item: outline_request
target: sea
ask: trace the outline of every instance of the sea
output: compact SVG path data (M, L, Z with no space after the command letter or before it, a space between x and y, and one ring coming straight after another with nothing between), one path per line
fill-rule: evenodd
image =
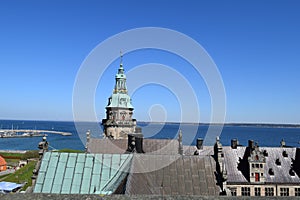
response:
M253 140L258 143L259 146L276 147L280 146L280 141L284 140L287 146L296 147L300 147L300 130L299 126L290 126L260 125L254 124L250 125L234 124L226 124L223 126L217 124L213 125L205 124L175 123L157 123L139 122L138 125L142 128L142 132L145 138L168 139L177 139L179 131L182 133L184 145L195 145L197 138L204 138L205 144L208 145L213 145L216 136L219 136L221 143L225 146L229 146L231 142L231 139L237 139L240 145L246 146L248 144L248 140ZM84 150L86 142L86 132L90 129L91 137L96 138L103 138L103 128L100 123L92 122L75 122L45 121L11 120L0 120L0 129L21 129L46 130L68 132L73 134L70 136L64 136L56 134L47 133L47 140L49 143L50 150L69 149ZM37 150L38 144L42 139L42 137L23 137L21 138L0 138L0 150Z

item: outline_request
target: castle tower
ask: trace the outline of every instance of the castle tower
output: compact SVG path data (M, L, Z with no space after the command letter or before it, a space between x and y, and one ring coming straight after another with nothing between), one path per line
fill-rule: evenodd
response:
M132 118L134 108L131 103L131 99L127 92L126 81L126 75L124 74L124 70L122 62L122 54L121 56L121 60L119 68L117 73L115 77L115 86L112 95L108 99L108 104L106 107L106 119L101 120L104 127L104 131L105 137L114 139L118 139L127 138L129 133L134 133L136 125L136 120Z

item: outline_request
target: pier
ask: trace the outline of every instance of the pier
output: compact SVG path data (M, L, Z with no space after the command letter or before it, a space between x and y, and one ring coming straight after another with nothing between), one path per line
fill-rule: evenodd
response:
M16 130L10 129L0 129L0 138L8 138L25 137L34 137L43 136L46 134L59 134L63 136L71 136L72 134L73 133L67 132L56 131L48 130L39 130L21 129L14 129Z

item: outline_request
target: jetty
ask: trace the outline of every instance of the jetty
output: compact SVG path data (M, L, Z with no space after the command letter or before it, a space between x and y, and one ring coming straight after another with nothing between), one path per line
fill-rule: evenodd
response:
M73 134L69 132L54 131L52 130L39 130L21 129L0 129L0 138L9 138L26 137L39 137L44 136L47 134L59 134L63 136L70 136Z

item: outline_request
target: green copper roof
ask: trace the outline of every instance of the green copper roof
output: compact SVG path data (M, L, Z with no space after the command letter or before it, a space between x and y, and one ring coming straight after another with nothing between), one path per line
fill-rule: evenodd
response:
M102 154L66 153L48 152L44 155L34 190L34 193L47 193L70 194L109 194L113 193L127 175L132 159L132 155L128 154Z
M107 106L107 107L111 107L128 108L132 109L134 108L131 103L131 99L129 95L127 94L118 93L116 94L111 94L113 95L109 98L109 102Z

